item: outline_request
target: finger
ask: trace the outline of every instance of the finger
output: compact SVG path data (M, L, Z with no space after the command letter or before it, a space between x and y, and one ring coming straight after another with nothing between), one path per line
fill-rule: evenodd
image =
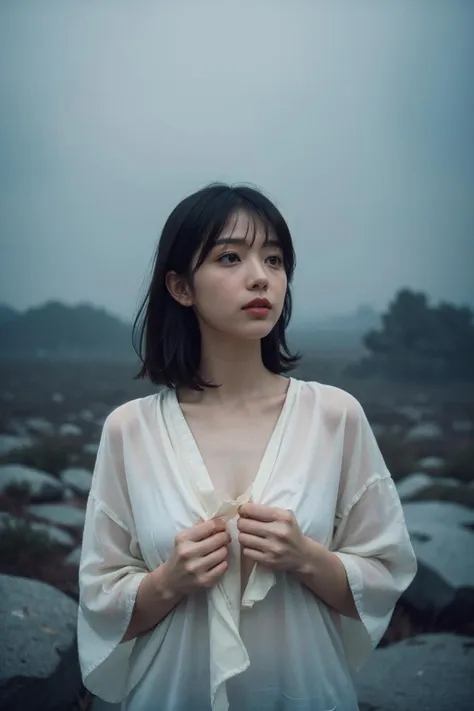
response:
M213 535L202 541L197 542L193 547L193 557L203 557L211 553L219 548L227 546L231 540L231 535L227 532L222 532Z
M240 532L254 535L263 537L267 537L272 534L271 524L264 522L248 518L242 518L244 517L238 519L237 523L237 527Z
M216 528L216 531L222 531L227 530L227 524L226 522L223 518L219 517L218 518L212 519L210 520L215 523Z
M201 541L218 532L226 530L226 526L222 519L213 519L215 520L210 520L199 523L194 526L187 531L187 539L193 541Z
M263 566L269 567L268 556L264 552L250 548L242 548L242 555L246 558L253 561L258 563Z
M209 571L216 566L227 560L228 554L228 549L224 546L201 558L197 567L197 569L200 573Z
M239 542L244 548L248 548L264 552L269 552L269 543L267 539L252 535L240 533L239 536Z
M210 570L206 572L201 574L201 579L202 577L204 587L209 587L213 586L222 575L227 571L228 565L227 561L225 560Z
M270 522L278 519L277 509L267 506L251 503L241 504L239 511L239 515L245 518L249 518L263 522Z

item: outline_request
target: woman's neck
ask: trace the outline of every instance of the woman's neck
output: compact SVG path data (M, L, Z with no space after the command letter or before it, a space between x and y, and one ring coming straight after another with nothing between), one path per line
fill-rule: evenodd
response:
M201 393L196 393L196 399L228 405L237 405L250 399L274 394L279 382L285 379L268 371L263 364L261 353L261 343L259 339L246 341L222 337L222 334L203 334L201 346L201 357L200 374L203 380L219 386L215 388L207 388Z

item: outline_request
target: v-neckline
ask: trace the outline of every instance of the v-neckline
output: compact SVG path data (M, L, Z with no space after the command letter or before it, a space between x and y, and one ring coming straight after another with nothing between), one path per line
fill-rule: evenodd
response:
M191 467L196 478L195 484L201 493L206 494L224 496L228 501L233 500L230 493L216 488L210 474L200 450L197 441L185 416L178 399L176 390L172 389L170 393L170 413L179 436L179 441L186 453L186 458ZM250 492L258 500L261 496L275 465L280 447L289 413L295 400L298 382L295 378L289 377L284 401L254 476L247 490L240 495L239 499Z

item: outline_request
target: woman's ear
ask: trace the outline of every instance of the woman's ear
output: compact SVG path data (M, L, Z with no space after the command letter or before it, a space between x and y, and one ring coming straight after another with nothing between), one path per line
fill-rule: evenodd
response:
M193 304L192 292L185 278L173 271L169 271L166 275L165 279L165 283L168 290L173 299L183 306L188 307L192 306Z

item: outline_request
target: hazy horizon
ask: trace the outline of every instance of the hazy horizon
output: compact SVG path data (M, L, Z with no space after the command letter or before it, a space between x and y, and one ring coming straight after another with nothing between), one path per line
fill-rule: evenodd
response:
M295 276L295 323L353 312L363 304L382 312L399 288L425 291L433 302L443 300L474 306L474 94L472 85L474 4L461 0L439 3L405 0L389 3L304 0L243 0L237 5L229 0L173 3L113 0L64 3L54 0L11 2L0 4L0 151L0 301L21 310L52 300L91 303L130 321L143 294L158 235L169 212L186 195L211 181L247 182L259 186L275 200L289 224L295 242L298 264Z

